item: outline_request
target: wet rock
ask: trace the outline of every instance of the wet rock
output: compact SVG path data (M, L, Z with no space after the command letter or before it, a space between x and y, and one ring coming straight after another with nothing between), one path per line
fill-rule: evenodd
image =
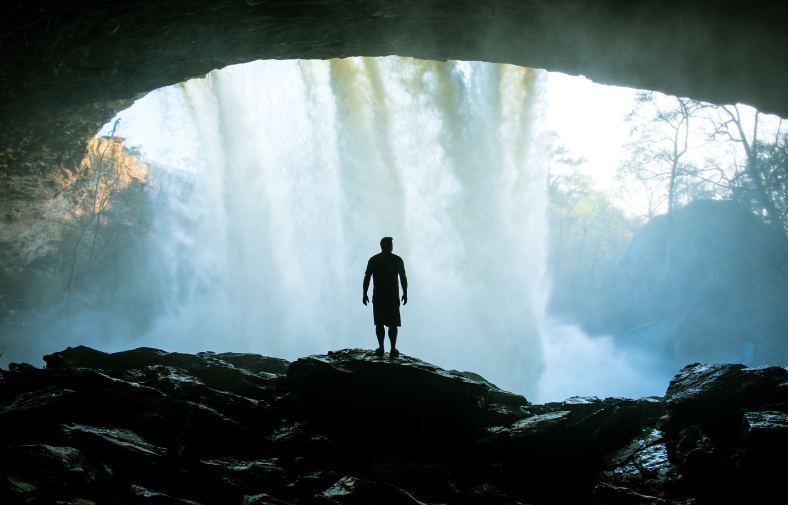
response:
M665 498L638 493L628 488L616 486L605 483L601 483L594 489L594 501L599 505L680 505L689 505L693 501L691 500L676 502Z
M522 396L502 391L479 376L445 370L406 356L396 360L353 349L300 359L289 367L287 377L274 378L264 400L247 397L204 379L205 370L232 378L240 373L266 380L258 366L260 359L238 354L238 366L209 353L192 356L145 349L109 355L84 348L63 354L58 366L44 369L24 368L1 373L5 383L0 401L0 432L14 434L0 449L10 480L0 482L0 500L16 503L32 498L43 503L200 503L206 505L230 503L290 504L335 503L443 503L449 505L478 504L555 503L557 488L565 502L681 504L696 499L707 503L764 501L777 492L788 467L788 402L782 401L781 371L721 365L687 367L671 383L669 410L658 396L641 399L574 397L559 403L532 405ZM658 417L666 430L653 428ZM84 367L85 362L97 363L97 370Z
M133 503L156 505L201 505L200 502L183 498L174 497L164 493L150 489L137 485L131 485L128 496Z
M562 402L553 402L545 404L557 411L569 411L573 413L575 422L579 422L586 417L606 407L606 406L598 397L581 397L577 396L566 399Z
M487 384L473 381L460 374L449 372L414 358L402 355L396 360L376 356L374 352L357 349L350 349L300 359L290 365L283 387L300 396L302 409L310 416L330 424L333 428L363 439L383 432L410 446L415 442L422 446L450 438L460 441L472 439L481 426L490 388Z
M747 435L750 449L761 453L778 451L782 453L788 453L788 414L784 412L774 411L754 411L743 414L747 425Z
M613 467L622 465L629 461L635 453L653 445L664 441L664 437L661 431L654 429L643 432L634 438L631 442L626 445L607 454L604 461L606 466Z
M287 502L281 500L277 498L271 496L264 493L254 495L247 495L243 497L241 501L241 505L288 505Z
M129 430L114 428L106 428L82 425L73 425L71 426L64 426L63 431L67 439L76 446L80 447L84 453L96 460L105 462L112 468L117 469L121 467L139 469L155 465L157 460L161 458L163 450Z
M110 473L106 468L100 465L96 466L87 464L82 452L72 447L37 444L33 445L9 446L0 448L0 468L4 477L0 483L0 498L9 503L23 503L39 499L57 497L67 491L76 492L109 477Z
M276 386L276 374L263 369L281 372L287 361L255 355L228 353L221 355L238 364L239 368L213 353L199 353L195 355L179 353L169 353L157 349L143 348L114 353L107 353L80 346L45 356L48 368L87 368L118 372L125 372L155 366L163 366L179 368L185 370L211 388L257 399L270 398L270 390ZM244 365L249 366L252 370L240 367Z
M518 421L509 427L500 427L488 428L479 443L479 447L485 458L495 458L503 454L516 459L521 458L539 459L543 462L552 462L563 457L566 446L565 441L566 432L574 417L570 411L559 411L534 416Z
M506 495L493 485L487 483L464 489L459 498L463 503L483 505L501 505L513 503Z
M183 369L169 366L156 365L147 367L141 370L135 370L128 372L126 376L129 380L162 392L169 396L183 400L197 402L210 407L233 419L241 421L246 420L254 409L265 408L265 403L228 392L214 389L207 386L199 379Z
M785 368L774 366L750 368L743 365L721 364L704 365L694 364L683 368L671 381L665 396L665 406L670 419L665 426L667 431L675 430L674 426L704 423L724 413L747 408L751 408L788 401L788 372Z
M10 363L9 366L9 371L14 372L18 371L33 370L37 370L35 369L37 368L30 364L26 363L22 362L24 363Z
M281 492L282 499L291 500L307 501L339 481L342 476L338 473L331 471L315 471L300 475L286 486Z
M677 493L683 484L681 481L682 477L674 465L670 462L666 445L662 443L656 443L637 451L628 458L624 464L602 472L602 483L618 488L626 488L641 494L652 496L669 496Z
M328 489L318 496L323 503L363 505L371 503L384 503L394 505L423 505L423 502L418 501L410 494L392 485L368 481L347 476L341 479Z
M641 410L641 417L645 425L655 428L659 420L665 413L665 405L664 398L652 396L653 397L644 397L637 400L638 405Z
M244 495L254 496L264 494L276 494L284 488L287 483L285 471L276 464L276 460L266 460L244 461L228 457L222 457L215 459L201 461L199 467L196 471L203 496L213 496L216 501L227 500L240 501Z
M249 353L220 353L205 352L196 354L199 356L211 357L229 363L238 368L250 371L256 373L268 373L280 375L286 374L290 362L286 360L279 358L263 356Z

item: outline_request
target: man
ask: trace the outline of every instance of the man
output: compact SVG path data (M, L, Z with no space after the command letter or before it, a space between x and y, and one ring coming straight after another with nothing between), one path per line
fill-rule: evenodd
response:
M372 300L374 321L379 347L376 351L377 355L382 356L384 352L385 325L389 328L388 333L391 345L390 356L395 357L399 356L399 352L396 348L396 343L398 328L401 324L399 308L400 303L398 281L398 274L401 281L403 292L402 300L403 304L407 304L407 280L403 260L398 256L393 254L393 238L385 237L379 242L382 252L370 258L367 266L363 283L363 303L365 307L369 301L367 294L370 282L370 278L374 278L373 296Z

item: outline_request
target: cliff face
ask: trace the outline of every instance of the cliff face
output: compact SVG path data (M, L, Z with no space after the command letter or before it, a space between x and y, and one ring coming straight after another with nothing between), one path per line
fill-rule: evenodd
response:
M92 293L116 291L127 271L121 266L135 264L139 261L126 256L141 255L140 245L148 231L149 206L146 192L151 166L124 151L121 137L95 138L88 142L89 153L74 171L64 170L38 179L34 177L12 176L0 205L0 285L0 328L4 333L4 342L9 340L15 328L27 325L36 311L47 310L78 291L82 297Z
M0 429L13 435L0 443L0 465L6 477L0 484L0 497L6 503L55 502L75 505L91 503L240 504L402 504L499 505L567 503L629 504L752 503L769 500L780 493L788 454L788 371L779 367L747 368L741 365L688 365L675 376L664 396L638 399L582 397L541 405L500 389L473 373L444 370L404 354L395 359L359 349L347 349L288 362L252 354L216 353L180 354L145 348L109 354L78 346L45 357L47 369L15 364L0 373Z
M121 137L102 138L94 137L87 143L88 153L74 170L65 169L37 178L14 175L8 178L0 203L0 219L4 220L0 231L0 269L22 269L38 260L62 253L60 245L70 228L77 225L74 221L84 216L97 189L98 202L108 198L110 191L121 190L133 182L146 184L151 166L135 157L124 152Z

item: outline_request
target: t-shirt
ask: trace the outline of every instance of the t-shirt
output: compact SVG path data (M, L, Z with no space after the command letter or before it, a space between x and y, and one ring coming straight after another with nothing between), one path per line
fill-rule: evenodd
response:
M405 276L404 261L398 256L389 252L382 252L369 259L365 274L366 275L372 274L373 284L373 293L372 302L395 303L399 305L399 280L398 275Z

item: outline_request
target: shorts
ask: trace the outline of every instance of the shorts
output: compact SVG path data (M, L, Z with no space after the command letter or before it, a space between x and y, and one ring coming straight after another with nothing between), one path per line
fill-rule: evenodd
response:
M401 327L401 321L399 307L399 303L395 302L391 302L385 303L381 302L375 303L373 300L373 309L374 323L376 326L383 325L391 327L392 326Z

